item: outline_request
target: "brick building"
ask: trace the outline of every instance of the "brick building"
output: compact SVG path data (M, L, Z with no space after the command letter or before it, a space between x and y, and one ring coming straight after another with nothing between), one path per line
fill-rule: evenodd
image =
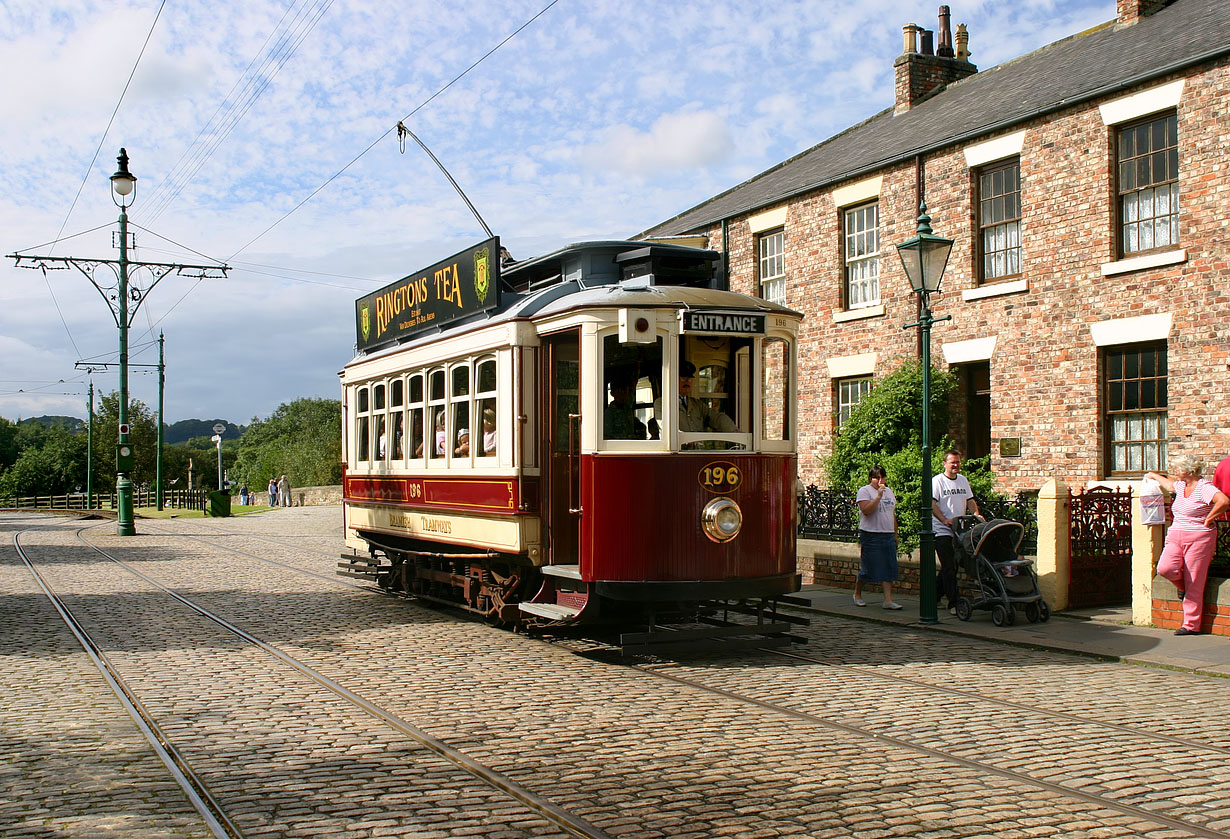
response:
M918 352L918 330L902 330L919 312L894 246L915 234L919 203L925 199L935 233L955 240L941 293L932 297L933 314L953 318L933 329L933 359L961 377L951 433L970 455L990 453L1001 491L1033 490L1052 476L1071 485L1136 476L1165 464L1166 451L1190 451L1209 459L1230 454L1230 65L1230 4L1222 0L1119 0L1117 19L990 70L979 71L969 60L969 32L949 27L948 7L940 7L937 36L912 24L904 27L904 53L896 59L896 101L891 108L642 234L649 239L696 240L726 254L731 289L773 298L807 315L800 339L800 473L805 482L823 481L817 456L829 452L834 429L879 377Z

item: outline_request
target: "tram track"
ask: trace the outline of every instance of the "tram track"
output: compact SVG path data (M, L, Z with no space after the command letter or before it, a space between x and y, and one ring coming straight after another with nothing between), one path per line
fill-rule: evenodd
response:
M1029 788L1101 808L1168 829L1203 837L1228 837L1229 833L1193 821L1159 812L1158 807L1171 806L1164 798L1141 804L1127 802L1067 783L1056 783L986 761L920 743L909 736L899 736L871 726L841 722L832 715L821 715L774 701L711 685L650 665L639 665L632 668L695 690L759 708L795 720L877 743L884 746L1005 780ZM1172 736L1159 732L1009 700L1001 696L965 689L935 685L925 680L877 672L867 668L844 664L831 658L777 650L764 650L760 654L780 657L818 666L854 677L864 678L935 693L939 697L991 703L997 708L1032 714L1075 726L1096 726L1107 732L1106 742L1113 748L1112 736L1117 734L1150 739L1167 747L1202 751L1220 761L1230 750L1218 745ZM211 539L190 536L214 548L247 558L270 562L301 574L350 586L354 584L273 560L268 560ZM104 554L97 546L89 545L92 549Z
M85 539L86 528L79 528L76 535L82 544L219 628L257 648L352 707L364 712L444 761L549 822L565 834L582 839L610 839L607 834L583 818L530 791L506 775L483 764L403 718L353 692L300 659L256 637L217 614L173 590ZM215 836L225 839L241 839L244 835L227 815L217 796L191 767L190 762L159 727L153 713L145 706L94 637L47 581L20 542L25 530L13 534L14 548L46 596L113 689L157 753L180 784Z
M1230 833L1160 813L1156 810L1123 802L1111 797L1070 785L1051 782L986 761L965 757L947 750L923 745L910 738L888 734L866 727L815 714L775 702L718 687L668 671L675 666L631 665L636 670L688 688L784 716L800 722L872 741L885 746L924 756L997 777L1025 786L1073 799L1174 830L1209 839L1230 839ZM1129 727L1015 703L1019 710L1085 725L1101 726L1139 737L1151 737L1167 743L1217 754L1230 754L1230 749L1134 729ZM965 691L947 689L916 680L893 677L883 678L946 694L1000 704L1004 701ZM829 662L811 656L765 648L758 653L830 666ZM839 669L869 675L858 668L840 667Z

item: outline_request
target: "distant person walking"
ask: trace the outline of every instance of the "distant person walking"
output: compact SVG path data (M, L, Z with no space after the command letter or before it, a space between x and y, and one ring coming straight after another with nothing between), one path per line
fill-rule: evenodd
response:
M240 506L247 506L249 503L249 491L245 481L241 486L239 494L240 498Z
M282 475L278 483L278 496L282 507L291 507L291 500L290 485L287 479L286 475Z
M269 503L269 507L273 508L277 506L278 494L278 485L275 478L271 478L268 487Z

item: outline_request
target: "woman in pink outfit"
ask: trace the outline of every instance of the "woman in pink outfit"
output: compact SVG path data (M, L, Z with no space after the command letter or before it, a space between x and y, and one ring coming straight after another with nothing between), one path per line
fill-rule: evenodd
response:
M1217 520L1230 506L1230 499L1211 482L1200 477L1203 464L1191 456L1180 455L1170 459L1168 467L1174 479L1152 472L1146 473L1145 477L1153 479L1174 496L1171 508L1173 521L1166 535L1164 548L1156 572L1176 585L1183 605L1183 622L1176 635L1200 634L1206 578L1217 541Z

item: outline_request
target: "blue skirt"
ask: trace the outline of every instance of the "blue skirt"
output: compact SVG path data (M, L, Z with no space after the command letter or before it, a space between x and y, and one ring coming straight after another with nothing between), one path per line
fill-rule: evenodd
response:
M861 551L859 579L865 582L890 582L898 579L897 548L895 533L883 533L860 530L859 535Z

